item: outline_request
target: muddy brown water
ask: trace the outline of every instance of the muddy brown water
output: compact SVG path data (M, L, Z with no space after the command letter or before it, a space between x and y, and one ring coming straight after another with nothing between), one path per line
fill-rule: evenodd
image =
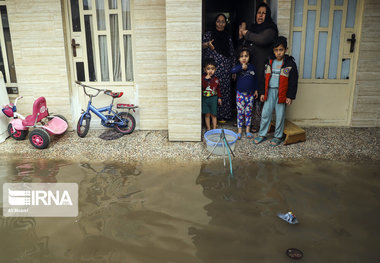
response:
M79 216L74 218L21 218L0 216L0 262L185 262L228 263L253 262L293 262L285 253L288 248L299 248L305 255L299 262L380 262L380 164L364 162L359 163L318 160L300 160L269 162L253 162L233 161L234 177L229 176L228 162L224 169L222 160L208 163L156 163L129 165L121 164L95 164L45 160L0 160L0 182L44 182L48 183L63 182L77 183L79 187ZM293 211L300 223L296 225L291 225L277 217L277 213Z

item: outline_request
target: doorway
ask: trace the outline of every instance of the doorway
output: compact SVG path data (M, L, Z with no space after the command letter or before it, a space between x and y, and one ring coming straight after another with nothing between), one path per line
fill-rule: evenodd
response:
M219 1L217 0L203 0L202 25L202 33L212 30L215 26L214 22L216 15L222 13L226 15L227 19L227 29L230 33L235 47L237 46L238 34L238 26L242 21L246 21L248 25L252 24L254 20L255 8L257 4L258 0L238 0L234 1L224 0Z
M254 23L256 10L257 6L263 1L261 0L237 0L233 1L227 0L203 0L202 25L202 33L213 29L215 25L214 26L214 21L217 14L221 13L225 14L228 20L227 29L230 31L235 48L238 40L238 28L240 23L244 21L249 25L251 25ZM265 1L270 6L272 13L272 18L276 23L277 19L277 1Z
M260 0L240 0L232 1L224 0L220 1L214 0L203 0L202 25L202 33L207 35L211 31L215 31L215 19L218 14L224 14L227 22L225 29L231 37L234 49L236 54L241 43L239 43L239 25L245 21L249 30L254 23L257 6L264 1ZM227 83L229 77L232 77L227 68L222 70L220 75L215 74L223 81L222 88L222 100L229 100L218 109L218 115L219 123L223 124L224 119L229 124L236 126L237 107L236 106L236 81L231 80L230 90L228 89L229 85ZM208 56L207 54L208 50L206 50L203 56ZM226 62L229 66L231 61ZM268 6L270 4L268 0L267 2ZM220 61L216 63L225 63ZM276 9L273 13L277 13Z
M93 87L103 89L106 87L116 92L121 91L129 95L124 97L118 102L130 103L133 99L134 90L133 41L133 25L132 12L133 0L71 0L65 2L64 8L67 15L66 21L68 48L72 88L71 93L72 109L73 119L79 118L80 109L84 109L87 105L88 97L84 95L84 91L75 85L74 81L79 81ZM105 96L100 96L94 99L99 105L109 103L109 97ZM95 119L95 127L100 127L100 120Z

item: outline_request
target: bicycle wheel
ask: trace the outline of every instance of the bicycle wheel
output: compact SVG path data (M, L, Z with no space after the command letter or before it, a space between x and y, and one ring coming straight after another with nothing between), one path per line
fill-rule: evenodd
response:
M28 133L28 130L16 130L11 123L9 123L8 128L8 132L11 137L16 140L24 140L26 137Z
M77 133L79 137L84 138L87 134L89 130L91 118L90 117L85 115L83 117L82 124L81 121L80 123L81 119L80 117L77 124Z
M124 123L125 121L125 125L116 125L116 130L121 133L124 134L129 134L133 132L135 128L136 124L135 119L130 113L124 112L120 112L122 113L118 113L118 117L123 120Z

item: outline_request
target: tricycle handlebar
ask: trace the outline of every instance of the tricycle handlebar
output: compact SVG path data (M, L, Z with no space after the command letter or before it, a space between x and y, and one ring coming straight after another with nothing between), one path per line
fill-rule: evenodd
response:
M18 100L23 98L23 96L20 96L16 98L14 104L16 107Z

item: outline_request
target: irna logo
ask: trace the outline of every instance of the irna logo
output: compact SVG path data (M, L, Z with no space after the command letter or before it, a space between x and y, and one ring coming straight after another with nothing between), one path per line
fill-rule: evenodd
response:
M30 216L35 217L76 217L78 214L78 185L75 183L5 183L3 186L3 215L7 217L26 217Z
M74 205L67 190L62 191L56 190L54 194L54 192L50 190L33 190L29 191L21 190L14 190L8 189L8 201L10 205L20 206L33 205L31 206L38 205L45 205L45 206L54 204L59 206L66 205Z

